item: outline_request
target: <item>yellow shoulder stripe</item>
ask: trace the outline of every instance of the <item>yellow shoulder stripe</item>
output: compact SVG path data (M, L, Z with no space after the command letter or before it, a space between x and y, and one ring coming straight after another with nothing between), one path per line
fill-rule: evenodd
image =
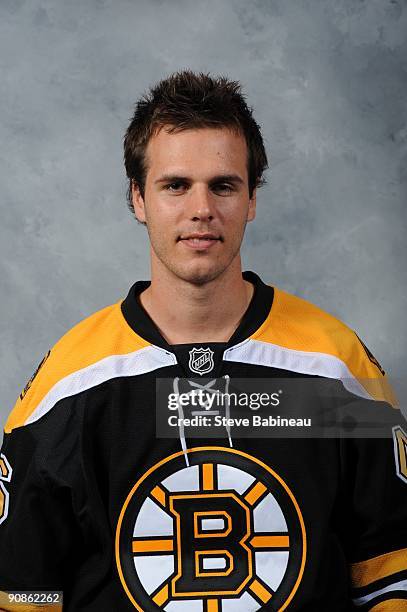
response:
M70 375L111 355L123 355L151 345L133 331L127 324L121 312L120 301L94 313L80 322L72 328L56 343L31 383L25 394L21 394L7 420L4 432L9 433L12 429L23 425L41 401L58 382Z
M390 600L383 601L377 604L370 608L370 612L407 612L407 599L392 599Z
M354 331L337 318L308 301L298 297L274 286L274 297L273 304L268 317L252 337L254 339L267 342L297 351L321 353L332 356L342 361L351 373L374 399L386 401L393 406L397 405L397 400L387 378L369 358L363 346Z
M370 583L407 569L407 548L394 551L363 561L351 564L351 577L352 583L355 588L359 588L369 585Z

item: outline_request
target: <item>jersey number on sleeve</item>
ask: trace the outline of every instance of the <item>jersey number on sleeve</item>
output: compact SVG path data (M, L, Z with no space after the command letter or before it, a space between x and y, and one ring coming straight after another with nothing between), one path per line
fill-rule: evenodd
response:
M9 494L3 482L10 482L12 474L12 469L5 455L0 453L0 524L6 520L8 514L9 500Z
M407 482L407 435L404 431L400 426L395 426L392 430L393 432L394 450L397 474L406 484Z

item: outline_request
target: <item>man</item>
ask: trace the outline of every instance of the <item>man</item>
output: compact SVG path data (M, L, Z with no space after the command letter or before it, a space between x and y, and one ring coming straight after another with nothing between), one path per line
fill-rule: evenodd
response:
M139 222L146 225L150 239L151 281L136 281L126 298L97 312L75 326L49 351L18 400L6 423L1 459L0 585L4 610L11 609L8 598L11 591L64 592L64 611L152 610L215 612L265 610L340 611L346 610L407 611L407 430L381 367L352 330L318 307L263 282L254 272L242 272L240 250L246 224L255 218L257 190L268 162L259 129L235 81L184 71L164 79L139 101L125 137L125 162L129 183L129 204ZM298 406L321 420L319 435L277 433L254 420L254 414L279 425L286 414L299 426ZM361 420L382 425L388 436L364 437L328 434L329 423L338 418L350 429ZM270 404L233 405L231 389L241 385L249 399L270 398ZM275 393L250 393L261 388ZM313 402L303 401L309 392Z

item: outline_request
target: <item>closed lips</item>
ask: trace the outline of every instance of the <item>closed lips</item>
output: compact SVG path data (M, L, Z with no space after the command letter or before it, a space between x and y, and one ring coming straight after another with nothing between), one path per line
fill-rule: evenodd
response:
M179 238L180 240L201 241L216 240L220 240L220 237L213 234L190 234L192 235L182 236Z

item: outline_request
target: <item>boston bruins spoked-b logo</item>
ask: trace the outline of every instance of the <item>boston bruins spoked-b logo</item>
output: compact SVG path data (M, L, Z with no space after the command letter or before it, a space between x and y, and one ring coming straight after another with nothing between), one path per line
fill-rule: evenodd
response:
M249 612L259 610L284 610L290 603L301 581L306 557L306 533L300 509L291 491L282 478L263 462L241 451L215 446L188 449L190 466L186 467L182 451L169 456L151 468L132 488L121 511L116 532L116 561L122 585L135 608L143 612L162 610L170 612Z

